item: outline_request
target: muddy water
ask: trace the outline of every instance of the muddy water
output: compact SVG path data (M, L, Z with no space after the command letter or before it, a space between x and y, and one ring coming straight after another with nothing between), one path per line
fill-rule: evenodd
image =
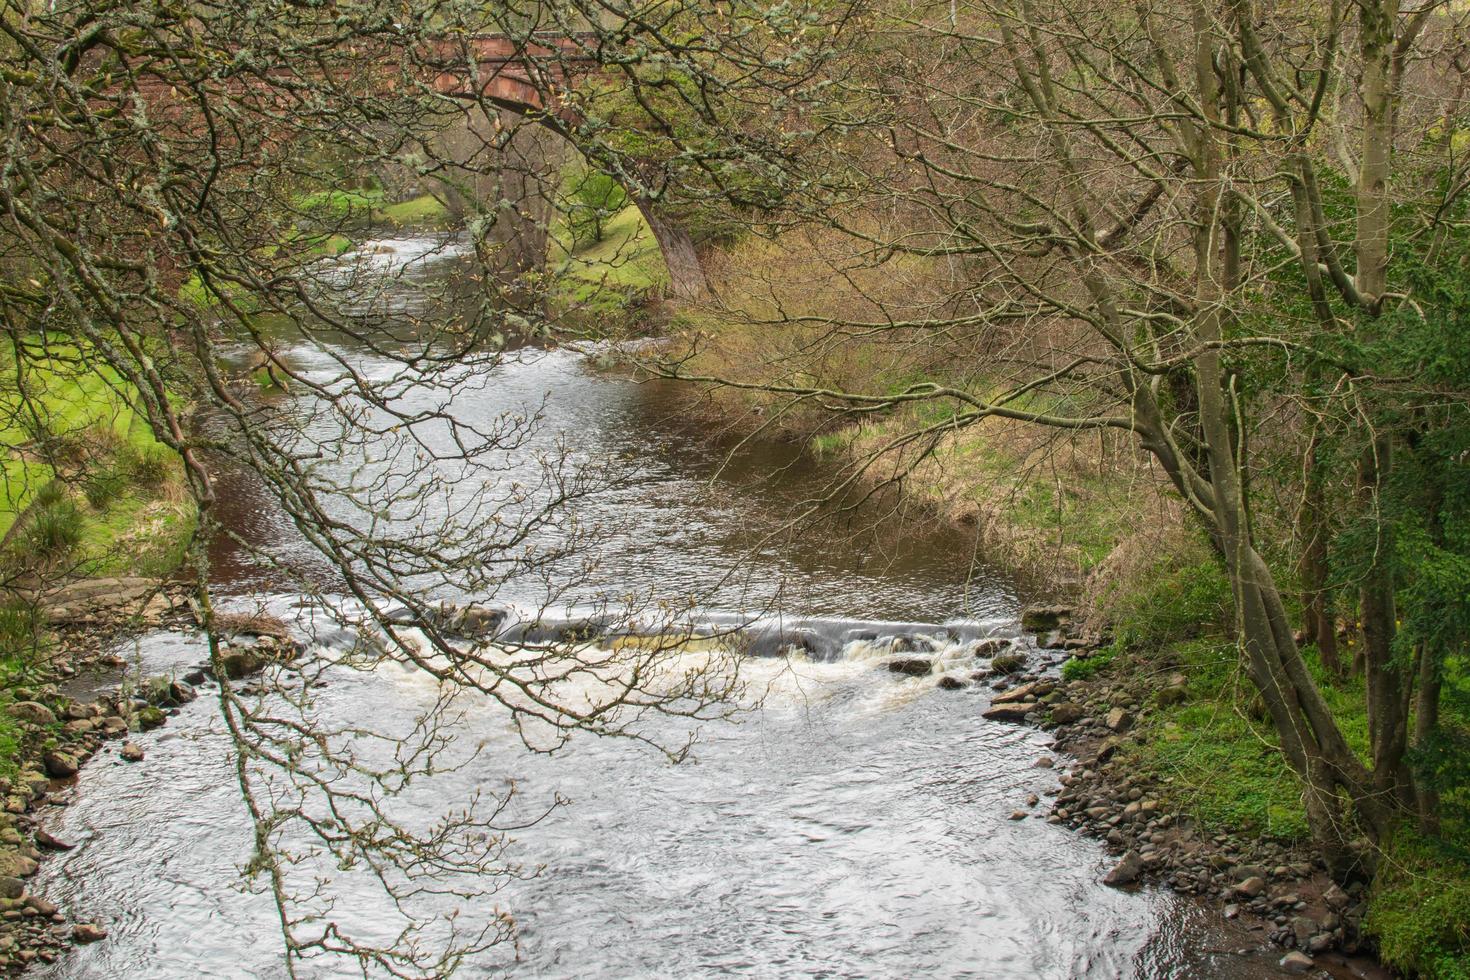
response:
M1037 818L1009 820L1028 795L1056 788L1056 772L1032 765L1048 748L1045 733L980 719L988 690L940 691L933 678L892 675L858 643L839 643L828 660L755 660L746 669L763 706L735 721L704 724L692 758L678 766L638 743L581 738L553 757L527 754L501 712L467 698L457 745L482 747L466 767L416 786L399 806L429 816L476 793L517 788L510 815L530 819L559 797L568 802L515 835L508 856L536 876L504 881L494 903L518 923L518 945L489 951L463 968L466 976L582 977L799 976L846 977L1256 977L1272 975L1271 957L1191 903L1157 890L1119 891L1097 884L1110 862L1097 844ZM965 543L917 526L876 538L848 527L772 536L792 505L814 490L820 475L780 447L752 446L730 458L683 422L666 391L594 371L579 353L527 348L495 369L497 375L457 410L485 416L543 405L543 440L561 439L580 466L612 457L629 463L616 486L577 505L598 534L599 562L577 587L695 598L709 611L774 608L828 622L827 635L894 630L883 621L950 623L952 634L1014 636L1019 597L1003 578L975 565ZM80 846L47 862L40 886L77 916L106 922L110 939L69 953L48 975L72 977L272 977L285 975L270 897L237 885L252 843L216 703L202 696L160 730L140 736L148 760L133 767L103 756L83 771L74 802L47 817L47 827ZM439 693L421 676L388 666L368 674L334 669L321 693L320 712L337 723L412 717ZM365 253L392 285L363 302L411 313L423 287L455 275L454 243L414 238L380 243ZM311 552L257 487L239 480L227 502L234 525L283 560L311 569ZM224 547L216 555L222 590L292 612L295 599L269 571ZM202 646L179 633L146 636L123 651L149 674L199 662ZM343 874L334 918L370 936L383 914L381 893ZM339 356L368 371L387 367L345 341L329 355L303 346L288 353L301 370L331 372ZM536 602L545 582L509 585L499 600ZM351 964L315 962L305 975L355 975ZM311 419L309 401L283 406Z

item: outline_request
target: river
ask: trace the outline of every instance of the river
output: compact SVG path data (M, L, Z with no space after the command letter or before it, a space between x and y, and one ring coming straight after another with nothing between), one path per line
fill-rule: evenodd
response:
M1041 819L1059 773L1033 764L1050 750L1045 732L981 719L989 689L950 691L877 668L857 642L824 659L754 659L746 669L761 706L733 719L702 724L692 756L679 765L639 743L579 736L553 757L527 753L501 713L471 697L455 739L480 751L465 767L414 787L398 806L430 815L477 792L517 787L513 805L528 819L558 797L568 802L514 835L507 856L535 876L505 879L493 901L517 923L519 938L464 965L463 975L533 977L1257 977L1275 975L1271 953L1200 905L1161 890L1118 891L1098 883L1111 862L1099 844ZM668 389L599 370L579 351L525 346L454 408L487 421L504 411L542 412L538 445L564 445L574 467L624 461L616 486L577 503L584 524L598 528L598 562L576 582L579 589L697 600L710 613L768 609L812 619L829 636L894 629L887 622L948 623L953 634L1015 636L1022 591L980 562L954 534L916 524L875 536L847 524L776 535L794 504L820 486L821 470L786 447L758 442L726 456L732 445L682 416ZM217 702L206 693L161 729L138 736L148 759L129 766L104 753L83 770L72 802L47 814L46 828L79 846L46 861L37 886L77 918L104 922L109 939L74 949L40 974L61 977L277 977L285 973L271 898L237 885L252 843ZM413 313L423 290L463 272L455 241L422 236L373 242L341 265L381 273L381 288L362 302L391 315ZM413 716L438 696L423 675L390 665L371 672L333 669L318 708L336 723ZM281 560L312 568L312 552L259 487L244 478L225 482L228 523ZM301 603L268 569L221 544L214 560L220 593L299 617ZM204 657L199 639L160 631L131 641L122 652L147 673L186 668ZM343 359L368 375L391 366L344 337L329 351L303 344L284 350L295 368L329 377ZM385 906L378 891L344 874L334 915L370 935ZM498 600L536 604L545 582L510 583ZM279 406L310 428L316 415L310 398L298 394ZM305 976L360 975L352 962L312 961ZM1027 820L1009 819L1030 793L1044 796Z

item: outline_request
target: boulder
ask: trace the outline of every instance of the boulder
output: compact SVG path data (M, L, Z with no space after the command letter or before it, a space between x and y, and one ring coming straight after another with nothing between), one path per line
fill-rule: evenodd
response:
M13 850L0 852L0 877L26 878L35 874L40 869L37 861L28 855Z
M972 650L973 655L977 657L993 656L1003 652L1011 647L1011 640L996 637L975 641Z
M937 682L938 689L947 690L962 690L968 686L967 682L963 679L952 674L945 674L940 677Z
M890 658L883 663L886 669L892 672L908 676L927 676L933 671L934 660L929 657L908 655Z
M11 900L19 899L24 891L24 883L19 877L9 876L2 876L0 880L0 898Z
M76 775L78 771L78 764L76 759L68 754L56 751L51 751L44 754L42 761L47 775L57 779L64 779Z
M1072 724L1082 719L1086 714L1086 709L1082 706L1072 702L1060 702L1051 707L1051 720L1055 723L1061 725Z
M1113 708L1106 717L1106 724L1109 730L1116 732L1124 732L1131 728L1134 720L1132 714L1123 708Z
M160 675L148 679L142 686L142 693L146 701L156 706L169 707L179 706L190 702L197 698L197 694L191 684L166 675Z
M134 742L129 741L124 743L120 751L120 755L123 760L129 762L141 762L144 758L144 750Z
M1053 682L1044 679L1023 684L995 696L992 701L993 705L1020 701L1037 700L1051 691L1054 686Z
M45 849L61 851L67 851L72 849L76 846L66 842L54 836L42 828L38 828L34 835L37 845Z
M1056 629L1072 618L1073 610L1069 607L1057 605L1053 606L1038 606L1030 606L1023 611L1021 617L1021 627L1029 632L1039 633Z
M24 904L41 916L50 917L58 914L59 908L55 903L39 895L32 894L24 896Z
M1013 674L1022 670L1025 663L1023 656L1015 654L1003 654L993 658L990 665L994 672L1002 674Z
M233 680L237 680L260 671L266 666L266 660L250 648L230 646L221 651L220 658L226 677Z
M1119 862L1103 879L1103 884L1115 887L1135 883L1144 870L1144 861L1138 853L1130 849L1126 851Z
M50 708L38 702L24 700L16 702L10 706L10 711L13 717L23 722L35 725L52 725L57 722L57 718Z
M1235 886L1233 891L1236 895L1247 898L1254 898L1260 895L1265 891L1266 883L1262 877L1254 876L1245 879Z
M166 721L166 717L160 709L151 705L141 709L137 713L136 718L140 728L146 731L162 726Z

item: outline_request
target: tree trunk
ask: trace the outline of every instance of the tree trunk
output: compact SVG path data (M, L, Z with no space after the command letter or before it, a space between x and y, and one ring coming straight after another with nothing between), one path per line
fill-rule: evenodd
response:
M1416 699L1414 744L1417 749L1427 748L1437 733L1439 721L1439 707L1442 679L1438 664L1431 651L1421 647L1419 652L1418 687ZM1440 833L1439 806L1439 794L1431 785L1418 786L1418 813L1420 828L1423 833L1436 836Z
M1381 514L1379 496L1392 465L1392 441L1389 435L1378 435L1364 452L1359 463L1359 492L1362 511L1379 528L1370 565L1360 584L1359 600L1363 642L1362 648L1371 758L1375 784L1385 799L1392 798L1411 810L1415 805L1413 782L1405 760L1408 737L1409 690L1404 671L1394 660L1393 642L1396 632L1395 578L1392 565L1393 540L1391 532Z
M1336 613L1328 585L1328 543L1330 532L1318 435L1314 432L1307 449L1305 491L1300 520L1303 548L1300 565L1304 611L1303 632L1308 642L1314 642L1324 667L1336 677L1343 677L1344 669L1337 647Z
M677 298L691 300L705 298L710 292L707 278L690 236L680 225L662 216L651 202L640 195L634 195L634 200L657 240L669 274L671 293Z

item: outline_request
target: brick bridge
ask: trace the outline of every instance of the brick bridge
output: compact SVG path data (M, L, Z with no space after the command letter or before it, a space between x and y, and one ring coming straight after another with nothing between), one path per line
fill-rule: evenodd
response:
M527 41L500 35L478 35L438 42L423 60L437 73L433 80L434 89L443 94L468 99L482 99L499 107L545 123L558 131L578 125L583 121L573 101L562 99L582 78L602 71L601 61L589 52L589 45L598 43L598 34L534 35ZM680 298L693 299L708 295L708 281L689 234L676 222L662 215L652 201L630 189L629 194L654 234L668 269L672 294ZM472 58L476 69L468 70Z

